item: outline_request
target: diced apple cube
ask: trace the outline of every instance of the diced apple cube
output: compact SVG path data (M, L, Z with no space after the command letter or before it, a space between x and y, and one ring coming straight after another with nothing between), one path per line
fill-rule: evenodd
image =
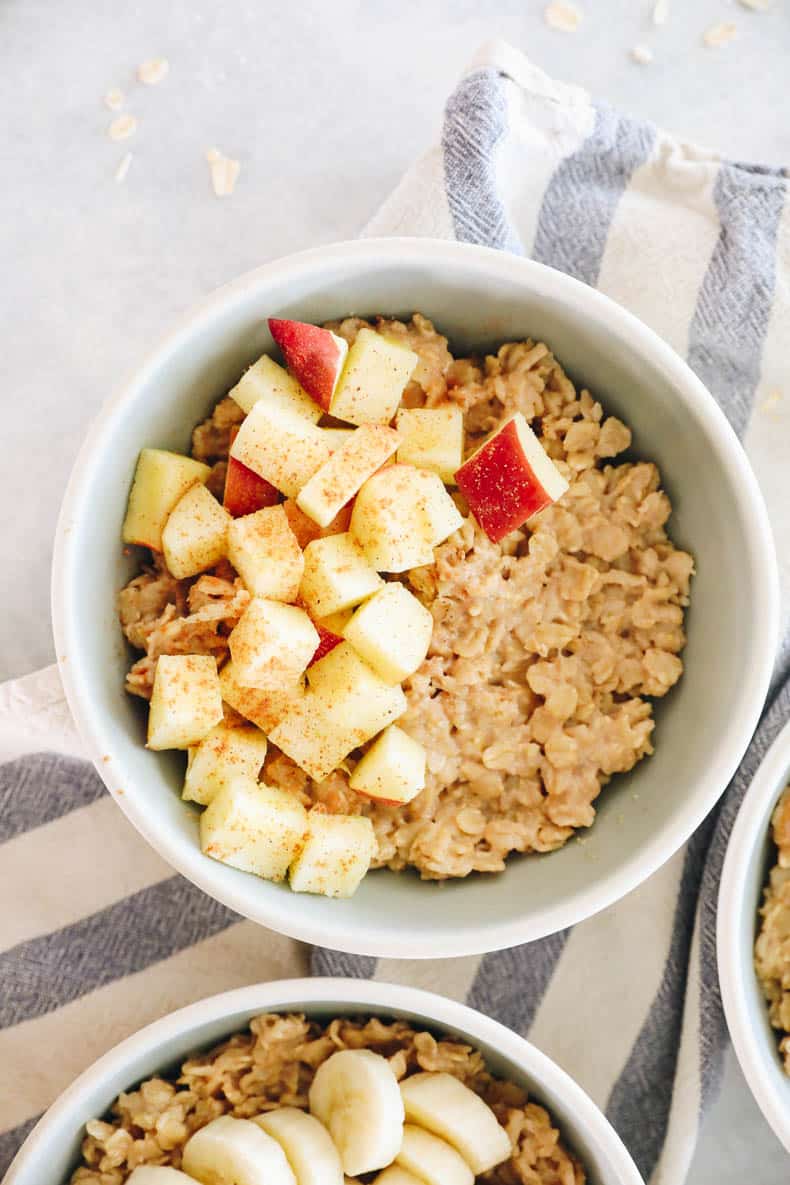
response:
M271 317L268 322L271 334L281 349L287 365L302 387L324 411L328 411L348 352L348 342L330 331L311 324Z
M352 789L378 801L394 805L410 802L425 787L426 757L425 748L396 725L391 725L378 736L356 766L349 782Z
M404 389L418 361L418 355L406 347L382 336L370 329L362 328L348 352L348 357L330 408L331 414L341 420L359 425L365 423L389 423L396 411Z
M333 452L341 447L353 436L356 429L352 428L325 427L323 430L329 442Z
M328 535L344 533L348 531L351 517L351 506L344 506L338 514L327 527L322 528L299 508L295 500L289 499L281 503L302 550L314 539L322 538Z
M230 521L227 536L227 552L230 562L238 572L248 590L255 596L287 602L294 601L298 593L304 569L303 553L282 506L277 505L261 509L253 514Z
M334 718L338 724L353 730L357 748L403 714L407 706L402 687L388 684L360 657L348 643L344 642L309 668L307 676L309 686L322 700L330 717Z
M185 749L198 744L223 718L222 701L215 657L189 654L185 655L162 655L157 659L148 722L147 747L152 750Z
M351 619L354 609L345 609L316 620L316 624L326 630L335 634L342 636L345 627Z
M374 475L365 482L355 500L351 518L351 533L360 545L372 567L385 572L401 572L433 562L433 549L463 524L463 519L439 477L430 471L403 464L396 464Z
M343 533L314 540L305 547L304 558L305 567L299 595L314 618L322 618L358 604L382 586L383 581L367 560L365 554L349 533Z
M159 449L142 449L137 463L122 531L123 543L143 545L158 551L162 550L162 532L172 510L183 495L193 484L206 481L211 471L209 466L185 456Z
M433 618L429 610L400 582L394 581L386 584L358 609L343 630L343 636L382 679L391 684L399 683L417 670L426 657L432 636Z
M311 660L319 643L319 635L307 613L299 607L254 597L228 638L236 676L242 685L264 689L288 688L298 682Z
M399 409L395 423L402 442L398 449L398 461L433 471L447 484L454 484L456 471L462 463L464 438L463 413L458 404L446 403L441 405L428 408Z
M162 546L167 567L171 574L178 579L190 578L213 567L227 554L228 525L232 521L228 513L202 483L197 483L189 488L181 497L167 519L162 535Z
M293 710L295 706L306 694L302 681L283 688L259 689L245 686L239 681L233 661L226 663L220 672L219 679L222 697L225 703L268 735L289 710Z
M313 810L308 815L308 832L301 849L290 870L289 879L291 889L297 892L311 892L337 898L346 898L353 895L378 852L378 846L370 819L363 816L334 815Z
M568 488L568 483L549 457L521 413L516 413L485 441L456 472L456 481L478 523L492 541L497 542L526 523L535 514L560 498Z
M194 801L202 805L208 805L219 791L234 778L242 774L257 780L267 752L267 739L262 729L249 725L230 725L223 720L210 731L196 747L189 749L188 766L182 796L185 800Z
M242 424L229 453L289 497L295 497L313 474L331 455L332 449L322 429L298 413L262 400L254 405Z
M342 643L309 669L308 676L311 685L305 696L286 712L269 735L270 741L281 749L314 780L321 781L340 765L346 756L403 714L407 705L401 688L388 686L356 655L348 644Z
M346 442L313 475L300 492L296 500L299 507L322 527L327 526L358 491L366 480L379 470L398 448L400 438L396 430L380 424L364 424L355 430Z
M254 778L239 776L218 792L200 819L200 835L202 852L212 858L236 868L275 881L282 881L304 842L308 827L307 812L299 800L287 791L258 782Z
M263 356L249 368L229 394L245 413L249 413L254 405L261 401L272 407L276 407L298 414L314 423L321 417L322 410L301 387L299 382L267 355Z

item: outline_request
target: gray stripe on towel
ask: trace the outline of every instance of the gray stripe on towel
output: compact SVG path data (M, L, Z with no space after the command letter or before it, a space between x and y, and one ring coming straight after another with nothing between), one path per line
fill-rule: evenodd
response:
M497 181L497 150L507 131L507 105L502 76L495 69L483 69L464 78L446 104L442 141L447 198L457 239L522 254L523 247L505 209Z
M527 1034L548 986L570 932L565 930L526 945L485 955L481 961L466 1000L468 1005L497 1020L523 1035Z
M140 971L223 930L239 919L237 915L177 875L131 895L122 901L62 929L21 944L0 954L0 981L4 986L0 1001L0 1028L9 1027L53 1011L96 989Z
M375 974L378 959L370 956L355 955L315 947L311 954L311 974L318 976L340 976L364 979L372 979Z
M0 1176L4 1175L22 1144L42 1116L38 1115L13 1128L0 1133Z
M709 816L694 834L687 847L677 897L672 936L660 984L628 1059L610 1094L606 1110L607 1117L626 1144L643 1177L648 1180L659 1159L665 1139L671 1105L675 1073L681 1037L689 958L695 921L697 897L715 816Z
M105 792L102 782L93 767L86 761L53 753L41 753L20 758L0 765L0 843L34 828L55 820L76 809L88 805L101 797Z
M713 193L720 220L720 233L708 270L701 286L689 336L688 362L717 399L739 436L746 428L760 375L762 350L770 316L775 284L777 234L786 196L786 180L780 172L727 163L722 164Z
M561 162L546 189L541 207L532 255L535 260L561 270L591 285L596 284L612 220L618 204L636 169L648 159L657 134L651 125L621 117L606 104L595 106L595 123L593 131L577 150Z

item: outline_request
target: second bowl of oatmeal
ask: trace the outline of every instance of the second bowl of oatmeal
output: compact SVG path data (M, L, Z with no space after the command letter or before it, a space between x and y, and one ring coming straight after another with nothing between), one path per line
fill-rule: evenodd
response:
M790 1153L790 725L788 721L765 756L742 803L728 845L718 900L717 939L719 978L727 1022L741 1068L764 1116Z
M64 504L53 578L54 620L66 692L106 784L135 824L173 865L208 892L249 917L298 937L349 951L411 957L480 952L534 939L602 909L648 876L685 840L726 786L753 730L769 678L778 614L775 561L763 503L745 457L719 409L686 365L648 329L603 296L549 269L485 249L405 239L340 245L268 265L219 293L167 342L100 420L80 457ZM196 841L197 811L180 803L183 758L143 749L144 717L122 688L131 661L131 689L148 698L156 655L200 651L226 661L228 635L250 594L227 568L181 582L155 564L140 575L141 555L121 555L117 540L137 456L147 446L194 454L220 472L237 414L225 396L256 357L274 351L264 318L272 315L325 324L352 340L361 323L355 313L417 352L419 362L403 403L453 403L464 411L467 451L515 412L529 419L570 490L522 530L494 544L470 519L406 580L434 617L432 649L425 664L407 682L403 727L428 753L428 786L405 808L363 805L345 773L310 779L271 744L265 781L329 812L371 818L384 871L367 876L353 899L339 902L289 891L202 856ZM116 592L137 577L122 607L126 633L139 652L129 655L113 617ZM439 886L397 870L409 865Z

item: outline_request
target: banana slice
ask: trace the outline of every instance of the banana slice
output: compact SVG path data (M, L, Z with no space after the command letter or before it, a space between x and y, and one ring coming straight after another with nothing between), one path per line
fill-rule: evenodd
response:
M451 1145L439 1137L424 1129L407 1123L404 1127L401 1148L396 1157L396 1163L418 1178L425 1185L474 1185L474 1174L461 1154Z
M187 1142L184 1148L182 1163L184 1171L203 1185L296 1185L296 1180L280 1144L250 1120L221 1116L197 1131Z
M127 1185L195 1185L194 1178L188 1176L183 1172L169 1167L157 1166L138 1166L127 1179Z
M255 1117L252 1121L279 1143L296 1177L297 1185L344 1185L343 1170L339 1154L327 1129L313 1116L295 1107L283 1107Z
M310 1110L328 1129L340 1155L344 1173L354 1176L384 1168L394 1160L401 1146L404 1110L397 1080L387 1060L371 1050L339 1050L318 1068L309 1092Z
M442 1072L424 1072L404 1079L400 1085L407 1121L423 1128L447 1141L461 1154L475 1175L482 1174L512 1155L511 1140L491 1109L477 1094L452 1075Z
M422 1181L411 1173L396 1164L390 1166L375 1178L373 1185L423 1185Z

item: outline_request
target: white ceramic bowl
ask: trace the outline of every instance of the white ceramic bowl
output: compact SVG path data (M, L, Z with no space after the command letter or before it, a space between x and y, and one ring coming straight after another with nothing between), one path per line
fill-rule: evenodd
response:
M76 1165L85 1121L103 1115L118 1094L153 1074L174 1069L188 1054L210 1046L244 1027L251 1017L267 1011L296 1011L321 1020L341 1015L370 1015L414 1021L436 1032L458 1037L482 1051L492 1072L521 1085L550 1111L560 1127L565 1144L577 1154L588 1171L589 1185L643 1185L642 1178L613 1128L580 1087L543 1053L508 1029L476 1011L431 993L391 984L325 978L289 980L253 986L210 997L151 1024L99 1059L59 1098L29 1135L6 1176L4 1185L61 1185Z
M712 397L681 359L650 330L604 296L558 272L507 254L455 243L391 239L328 246L267 265L219 291L166 340L104 411L83 447L68 488L58 529L53 574L54 629L63 678L74 716L103 780L131 821L169 863L212 896L255 921L301 939L348 951L395 957L442 957L494 950L538 938L572 924L614 902L649 876L687 839L727 785L753 732L768 684L777 634L778 598L775 556L763 501L744 453ZM264 319L270 312L317 322L351 312L408 313L417 308L434 319L458 351L530 336L546 339L571 374L634 428L634 454L657 460L674 506L673 539L695 552L698 568L688 620L686 674L671 695L657 704L656 754L627 776L615 779L600 797L597 820L584 839L548 856L513 858L502 875L437 884L422 883L412 874L374 873L352 900L340 902L298 894L209 860L198 851L197 813L180 802L183 756L146 752L143 705L123 693L123 678L130 659L115 618L115 597L138 561L123 556L118 539L131 477L142 445L187 450L191 429L255 357L272 346Z
M748 1083L766 1119L786 1149L790 1152L790 1078L784 1073L778 1053L779 1034L769 1024L767 1006L756 975L753 958L755 941L758 930L758 912L770 868L775 863L776 853L770 834L771 816L782 791L790 781L790 725L789 721L766 755L741 805L729 842L721 879L717 916L717 945L719 976L725 1013L736 1054Z

